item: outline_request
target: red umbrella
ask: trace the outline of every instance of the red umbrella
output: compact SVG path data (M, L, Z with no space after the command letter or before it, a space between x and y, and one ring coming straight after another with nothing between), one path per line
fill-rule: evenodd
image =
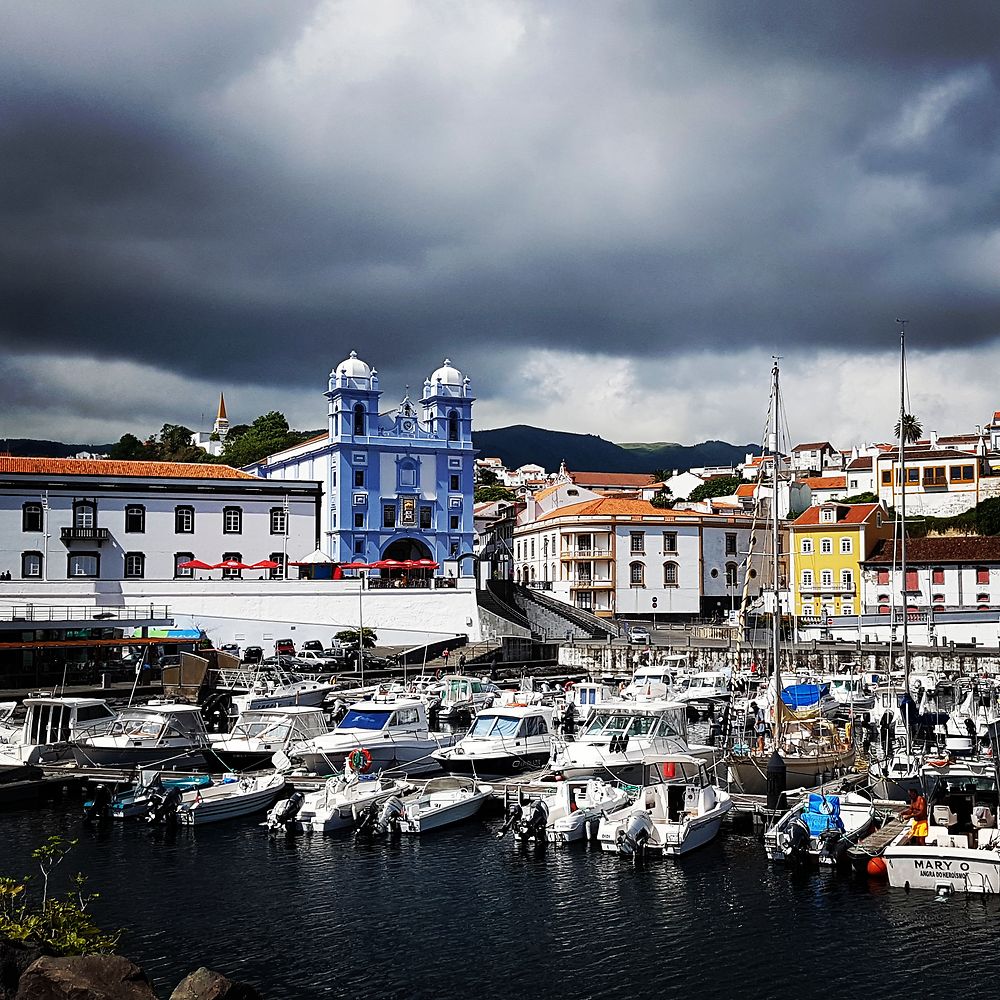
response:
M266 569L270 570L279 568L280 564L272 560L268 560L264 559L248 567L252 569Z
M251 569L249 565L239 561L230 559L208 568L217 569L238 570Z
M178 568L187 568L205 570L215 569L215 566L196 559L183 562L178 564Z
M353 562L347 563L340 564L341 569L353 570L354 569L368 569L372 568L372 565L361 562Z
M371 567L377 569L402 569L404 564L400 561L391 558L377 561L371 564Z
M430 559L420 559L415 561L415 566L419 568L428 569L435 569L439 567L438 563Z

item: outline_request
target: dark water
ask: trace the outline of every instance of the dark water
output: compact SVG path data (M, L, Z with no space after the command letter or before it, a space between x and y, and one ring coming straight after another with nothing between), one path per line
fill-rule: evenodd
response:
M796 873L768 865L758 841L731 833L680 861L654 859L637 868L583 845L525 853L491 835L501 823L498 815L399 844L356 847L348 835L272 839L249 820L179 832L173 837L137 824L116 823L103 836L80 828L76 806L0 813L0 875L31 871L30 851L53 832L81 839L63 868L85 871L103 895L95 910L100 924L128 928L120 949L145 967L164 997L187 971L204 964L255 983L266 997L450 998L593 997L719 998L812 997L820 993L864 998L953 997L975 983L994 986L999 903L959 897L941 903L928 893L905 894L857 877L824 872Z

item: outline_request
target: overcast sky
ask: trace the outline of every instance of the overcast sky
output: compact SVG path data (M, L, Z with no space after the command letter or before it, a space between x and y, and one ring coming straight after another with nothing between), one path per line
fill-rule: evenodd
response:
M976 2L823 2L376 0L0 2L0 372L5 400L0 435L98 441L211 418L221 389L235 423L278 408L299 428L324 426L326 373L353 349L379 369L386 409L448 357L473 380L478 428L524 423L624 440L760 440L772 353L781 354L789 429L796 440L828 438L838 445L890 436L897 403L897 316L909 318L911 408L929 429L952 433L986 421L1000 405L1000 77L1000 3Z

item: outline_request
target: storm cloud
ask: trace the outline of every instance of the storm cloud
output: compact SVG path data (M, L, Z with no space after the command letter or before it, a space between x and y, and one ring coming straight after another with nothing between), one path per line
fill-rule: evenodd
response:
M68 436L71 421L105 438L171 421L195 423L221 387L237 420L281 407L301 426L323 425L323 377L352 347L381 369L386 391L417 384L447 354L475 379L480 426L518 420L630 439L748 438L773 352L810 383L792 420L804 436L885 438L895 401L877 391L859 406L856 387L890 379L896 315L910 318L911 343L930 371L911 379L926 425L961 428L984 420L1000 402L974 382L996 350L1000 301L999 9L992 3L533 2L401 0L142 4L0 3L0 329L8 370L24 377L6 405L5 435ZM127 371L143 388L98 405Z

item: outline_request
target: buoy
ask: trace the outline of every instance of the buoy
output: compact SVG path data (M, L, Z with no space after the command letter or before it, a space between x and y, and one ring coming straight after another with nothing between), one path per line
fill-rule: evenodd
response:
M883 878L887 877L887 865L882 857L871 857L867 864L867 874L872 877Z

